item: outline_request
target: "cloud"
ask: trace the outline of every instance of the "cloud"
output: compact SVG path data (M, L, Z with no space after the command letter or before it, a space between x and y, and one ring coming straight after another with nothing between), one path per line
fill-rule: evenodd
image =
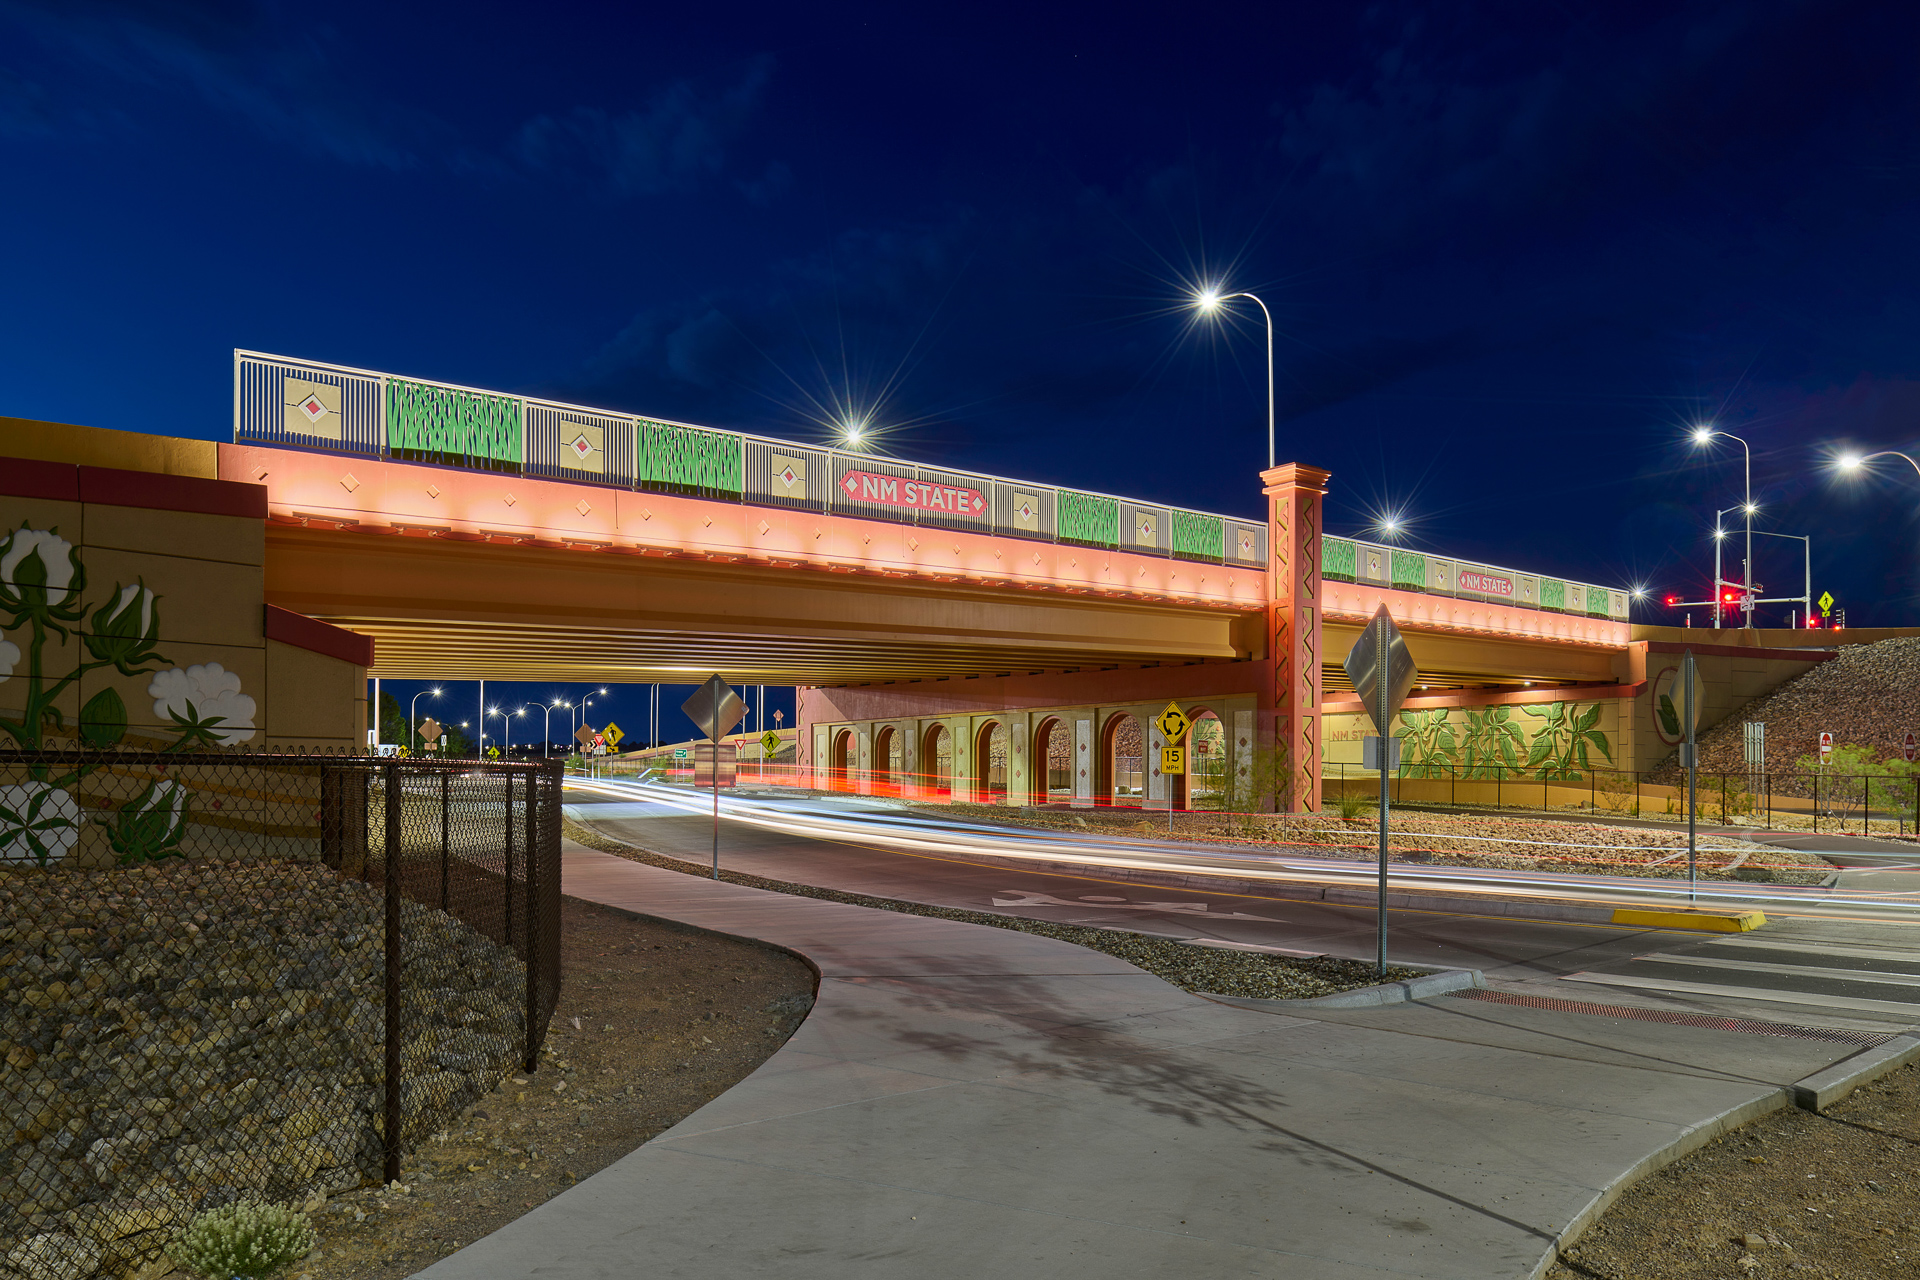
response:
M645 109L613 113L597 107L578 107L561 115L535 115L513 132L505 148L507 155L527 170L544 173L587 173L607 180L618 193L633 195L681 190L720 173L725 165L727 144L738 134L758 106L771 72L769 59L757 59L734 85L709 98L688 81L663 88Z
M732 85L710 94L691 81L668 84L641 110L619 110L591 104L530 116L501 142L474 142L437 111L396 97L391 86L359 78L368 61L325 21L285 13L253 0L0 0L0 50L11 44L12 70L0 53L0 128L17 133L49 133L111 118L127 129L150 128L157 94L183 95L273 141L354 166L402 171L433 166L470 178L575 176L626 196L685 190L724 172L728 147L753 117L771 73L771 59L756 58ZM741 188L747 198L761 203L777 194L791 175L775 164ZM9 22L23 35L20 41L5 40ZM98 104L125 101L117 112Z

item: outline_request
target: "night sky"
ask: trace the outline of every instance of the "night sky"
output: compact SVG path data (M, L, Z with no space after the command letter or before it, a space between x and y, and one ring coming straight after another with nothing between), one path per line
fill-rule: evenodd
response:
M1186 299L1205 282L1260 293L1277 326L1278 455L1332 470L1330 531L1367 535L1384 513L1404 518L1408 544L1521 569L1699 597L1711 572L1711 513L1741 499L1740 447L1690 448L1686 430L1708 420L1751 441L1761 529L1814 536L1814 593L1833 591L1854 625L1920 623L1914 563L1920 476L1898 459L1868 482L1839 483L1824 462L1835 449L1920 447L1920 9L1905 3L1109 5L287 5L236 0L0 0L1 414L212 438L230 431L230 349L241 346L813 441L850 416L883 431L886 450L923 461L1252 515L1265 451L1263 336L1255 313L1197 324ZM1758 574L1772 595L1800 591L1798 544L1762 538Z

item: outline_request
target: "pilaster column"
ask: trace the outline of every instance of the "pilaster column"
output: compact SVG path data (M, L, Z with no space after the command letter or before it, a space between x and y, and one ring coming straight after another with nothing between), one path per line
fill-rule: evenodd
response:
M1330 472L1292 462L1260 473L1269 503L1269 590L1267 634L1272 677L1259 718L1270 723L1270 741L1291 782L1275 799L1276 807L1295 812L1313 812L1319 805L1322 749L1320 718L1322 704L1320 586L1320 549L1322 505Z

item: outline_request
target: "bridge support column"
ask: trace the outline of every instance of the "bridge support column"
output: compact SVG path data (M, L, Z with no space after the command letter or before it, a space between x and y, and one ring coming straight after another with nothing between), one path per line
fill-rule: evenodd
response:
M1296 812L1313 812L1319 806L1322 746L1320 729L1321 685L1320 548L1322 505L1330 472L1299 464L1286 464L1260 473L1269 502L1269 589L1267 635L1271 675L1260 710L1262 744L1273 750L1274 808Z

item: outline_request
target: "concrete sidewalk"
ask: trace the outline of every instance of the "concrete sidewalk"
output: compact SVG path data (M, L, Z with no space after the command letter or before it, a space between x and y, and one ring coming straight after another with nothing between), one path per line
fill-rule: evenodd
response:
M748 1078L655 1140L508 1226L418 1274L431 1280L503 1280L514 1277L1043 1277L1070 1280L1189 1275L1320 1277L1529 1277L1545 1266L1560 1234L1617 1180L1653 1155L1784 1103L1785 1086L1851 1053L1845 1046L1444 999L1377 1010L1273 1015L1193 997L1112 957L1032 935L754 890L662 870L569 845L564 892L613 907L789 947L821 971L817 1005L794 1037Z

